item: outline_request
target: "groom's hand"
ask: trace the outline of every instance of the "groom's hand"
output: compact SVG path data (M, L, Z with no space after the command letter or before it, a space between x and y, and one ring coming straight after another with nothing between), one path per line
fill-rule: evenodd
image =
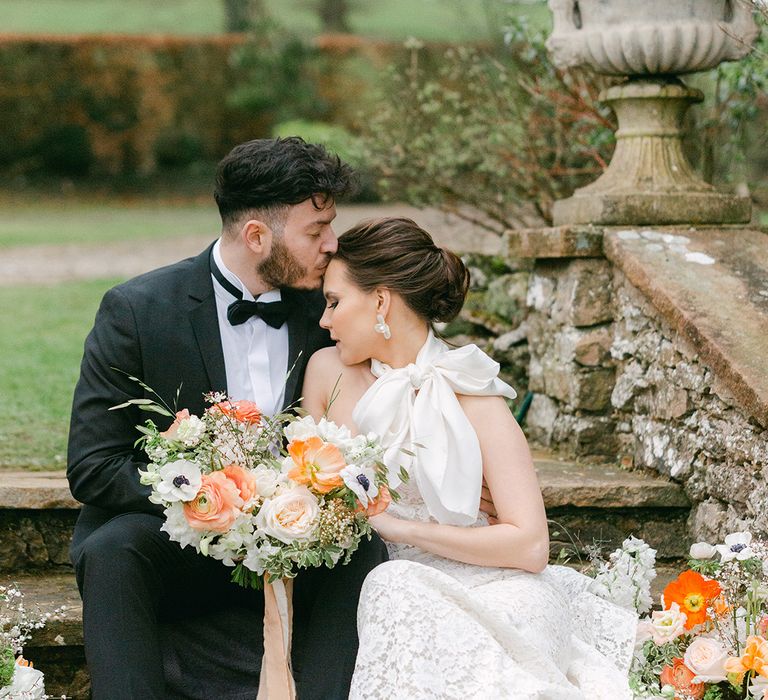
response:
M481 490L480 506L480 510L488 515L490 524L497 524L497 512L492 499L490 491L484 478L483 478Z

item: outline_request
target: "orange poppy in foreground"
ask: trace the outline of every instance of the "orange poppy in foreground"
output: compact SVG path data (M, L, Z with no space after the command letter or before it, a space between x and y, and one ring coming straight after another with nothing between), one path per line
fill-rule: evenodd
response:
M673 603L677 603L686 616L685 628L689 630L707 620L707 606L720 595L721 589L718 581L705 579L702 575L691 570L682 572L679 577L667 585L663 593L663 597L665 609L669 609Z
M331 443L327 443L318 437L314 436L304 440L295 440L288 445L288 452L295 465L288 473L288 477L299 484L311 485L318 493L327 493L344 484L343 480L339 473L346 465L344 458L340 450Z

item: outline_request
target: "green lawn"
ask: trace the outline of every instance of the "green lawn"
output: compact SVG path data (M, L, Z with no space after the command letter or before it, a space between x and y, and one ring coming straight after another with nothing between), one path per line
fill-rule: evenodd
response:
M77 379L84 338L91 327L101 296L119 280L101 280L82 283L68 283L46 288L27 287L0 287L0 396L0 468L60 469L65 466L66 442L72 392Z
M64 33L114 32L121 33L164 33L184 35L221 33L224 27L223 3L219 0L129 0L0 0L0 14L3 32ZM516 14L528 16L535 26L549 26L550 14L544 3L518 5L501 0L352 0L351 25L356 33L373 37L398 40L413 36L434 40L462 40L484 38L497 31L508 6ZM286 26L305 36L316 35L321 27L312 0L265 0L269 13Z
M145 238L208 233L217 236L221 225L214 202L191 202L143 200L129 201L114 200L90 202L74 198L48 197L42 194L33 201L26 197L8 202L0 201L3 214L0 218L0 249L19 245L93 243Z

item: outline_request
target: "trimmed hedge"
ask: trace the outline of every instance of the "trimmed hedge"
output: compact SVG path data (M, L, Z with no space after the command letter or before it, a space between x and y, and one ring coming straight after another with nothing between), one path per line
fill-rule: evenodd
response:
M265 107L257 111L237 107L231 98L234 90L255 77L243 67L242 52L259 50L242 35L196 38L104 35L67 37L34 35L0 38L0 105L0 169L7 175L39 171L71 176L87 174L98 176L151 175L159 169L183 166L196 160L218 160L232 145L253 138L270 136L278 111ZM370 95L380 69L401 49L392 45L326 37L319 39L304 68L315 84L322 113L294 115L298 118L333 120L354 131L358 114Z

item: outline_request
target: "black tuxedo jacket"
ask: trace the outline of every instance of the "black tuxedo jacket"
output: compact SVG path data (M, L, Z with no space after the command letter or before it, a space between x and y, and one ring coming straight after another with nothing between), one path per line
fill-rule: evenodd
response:
M139 483L138 469L148 462L144 453L133 445L139 436L135 426L152 417L164 429L171 420L132 407L113 411L107 409L135 397L155 398L121 372L137 377L159 394L172 407L178 393L178 407L199 415L205 408L203 393L211 391L226 391L226 375L211 274L210 247L197 256L145 274L109 290L102 300L93 328L86 340L79 381L75 388L69 437L67 476L73 496L84 504L76 530L74 546L102 523L119 513L138 511L161 514L162 508L148 502L150 489ZM284 289L283 296L292 300L296 309L288 320L289 338L288 368L294 367L288 379L285 394L286 406L299 400L305 367L310 356L318 349L331 343L329 335L317 325L324 305L320 292Z

